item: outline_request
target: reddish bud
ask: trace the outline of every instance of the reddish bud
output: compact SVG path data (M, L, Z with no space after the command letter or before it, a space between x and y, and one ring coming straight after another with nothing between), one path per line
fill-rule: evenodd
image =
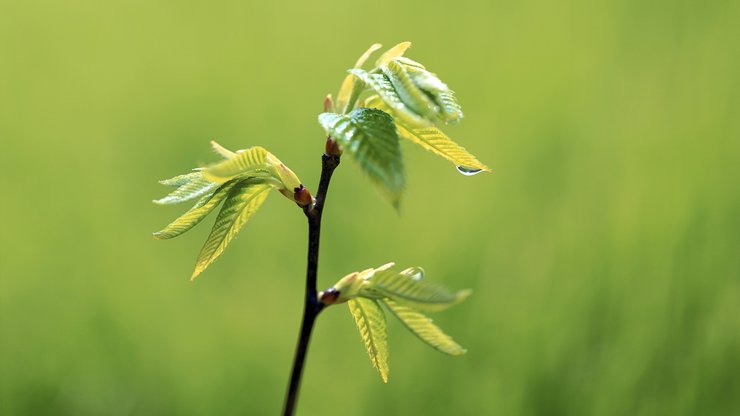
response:
M325 154L326 154L330 156L337 156L337 157L342 155L342 150L337 142L329 136L328 136L326 141L325 150Z
M340 294L340 292L333 288L330 288L325 291L321 292L319 296L319 300L325 305L329 305L334 304L337 300Z
M299 206L304 207L309 206L313 202L313 198L309 190L302 185L294 189L294 200Z
M325 98L323 105L324 105L324 112L329 112L333 110L333 100L331 94L328 94Z

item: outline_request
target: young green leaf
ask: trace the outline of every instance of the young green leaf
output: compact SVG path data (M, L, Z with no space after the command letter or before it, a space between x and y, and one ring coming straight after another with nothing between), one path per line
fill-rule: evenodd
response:
M412 43L408 41L404 41L394 46L382 54L380 58L376 62L376 66L380 66L385 64L390 61L399 57L403 56L407 49L411 47Z
M371 89L372 89L391 111L394 117L414 126L431 126L433 119L428 119L423 117L412 109L407 102L405 102L396 90L390 79L384 73L371 73L358 69L352 69L349 72L355 75L367 85Z
M364 83L352 74L348 74L344 79L337 96L336 108L343 114L345 114L353 109L358 96L364 88ZM382 47L382 45L377 43L370 46L370 48L356 61L354 68L361 68L362 66L372 53Z
M458 344L449 336L433 323L432 319L413 309L390 299L387 298L382 301L388 308L406 327L427 344L444 353L455 356L461 355L465 354L466 350Z
M166 185L177 186L177 188L165 197L158 200L152 201L157 204L164 205L175 204L189 201L213 192L221 184L212 182L205 178L202 171L198 171L190 174L177 176L168 180L160 181Z
M436 127L418 128L414 128L406 126L401 123L397 123L396 125L400 136L405 138L434 153L452 162L460 172L466 175L471 175L485 171L490 172L491 170L463 147L453 141L440 130Z
M460 302L470 295L473 291L467 290L452 292L442 286L423 280L423 269L416 267L412 267L399 272L392 270L387 270L374 274L363 287L368 296L380 296L384 298L389 298L398 302L414 308L430 312L443 310Z
M322 113L319 117L319 122L336 141L342 146L344 151L352 156L371 179L375 183L381 188L394 206L398 208L402 191L404 187L404 171L398 135L392 117L383 111L375 109L359 108L346 115L342 115L334 113Z
M230 190L216 220L211 232L198 257L191 280L194 279L222 254L226 247L264 201L271 189L270 185L262 183L250 183L250 181L245 181Z
M228 149L227 149L218 143L212 140L211 142L210 142L213 149L215 151L219 154L226 159L229 159L234 157L238 154Z
M200 222L223 201L230 191L237 183L233 181L223 185L212 194L207 195L201 198L191 209L171 223L162 230L153 234L156 239L167 239L176 237L191 229Z
M395 119L396 125L399 136L405 138L434 153L448 160L454 164L459 172L467 176L474 175L483 171L490 172L491 170L463 147L458 144L448 137L439 129L435 127L412 127L398 119ZM364 103L366 107L379 109L388 112L392 111L387 106L376 94L367 98Z
M384 382L388 382L389 369L388 364L388 345L387 326L385 316L382 309L375 300L362 298L356 298L349 301L348 305L351 313L360 332L361 337L374 368L376 368Z
M240 180L257 178L279 190L286 197L301 205L305 205L296 198L296 192L303 189L301 182L294 172L285 165L275 156L260 146L256 146L248 149L237 151L234 156L216 164L210 166L203 171L205 178L216 183L222 183L236 179Z
M416 85L403 65L395 60L393 60L380 67L381 71L390 81L402 102L417 114L426 119L434 119L440 111L439 107L429 96L429 95Z
M172 178L158 181L160 184L168 186L179 187L194 180L194 179L202 177L202 173L199 169L190 173L179 175Z

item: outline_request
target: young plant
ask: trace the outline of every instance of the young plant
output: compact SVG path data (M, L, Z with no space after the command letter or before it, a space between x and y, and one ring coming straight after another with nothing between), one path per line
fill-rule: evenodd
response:
M400 207L405 178L399 139L404 138L452 162L459 172L468 176L491 170L440 130L437 125L459 122L464 116L452 90L424 66L403 56L411 43L403 42L384 52L370 69L362 69L369 57L382 46L374 44L359 58L342 83L335 103L328 95L324 102L325 112L319 115L319 122L327 133L320 180L315 198L291 170L265 149L257 146L233 152L211 141L213 148L224 160L160 182L176 189L155 203L164 205L196 201L192 208L153 236L159 239L173 238L191 229L217 207L222 205L211 232L199 254L191 280L195 278L219 257L234 237L263 203L270 190L275 189L302 208L308 222L308 256L303 318L284 407L284 415L293 415L304 362L316 316L328 306L347 302L372 363L384 382L388 381L388 346L384 307L425 343L446 354L461 355L466 351L437 327L423 312L439 311L458 303L471 294L470 290L453 292L423 279L424 271L418 267L395 271L393 263L347 275L326 291L317 292L316 286L322 213L331 178L343 154L349 154L396 209Z

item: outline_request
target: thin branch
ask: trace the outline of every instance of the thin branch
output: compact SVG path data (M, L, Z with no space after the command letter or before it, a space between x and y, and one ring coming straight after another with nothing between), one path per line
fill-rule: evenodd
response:
M308 235L308 250L304 312L293 364L290 382L285 401L283 415L292 416L295 410L305 358L308 348L313 327L316 318L324 306L317 298L317 291L316 287L318 264L321 221L324 204L333 172L340 163L340 156L323 154L322 159L322 168L319 186L316 194L314 203L304 208L304 212L307 218L309 230Z

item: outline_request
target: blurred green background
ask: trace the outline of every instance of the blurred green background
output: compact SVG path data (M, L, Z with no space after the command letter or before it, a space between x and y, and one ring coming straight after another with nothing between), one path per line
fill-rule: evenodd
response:
M207 144L212 138L231 148L265 145L298 173L311 190L317 186L324 135L316 120L325 93L336 93L345 70L372 43L415 42L407 55L426 64L456 90L466 113L465 122L446 131L494 169L494 173L463 178L449 163L405 142L408 188L398 216L349 159L336 172L324 219L319 285L324 288L346 273L392 261L426 268L429 278L455 288L474 288L474 297L434 319L470 351L462 358L446 357L419 342L396 322L391 324L391 380L384 386L369 362L346 307L328 309L320 318L313 339L298 410L302 415L457 414L516 415L740 415L740 61L740 3L736 1L607 1L295 2L25 0L0 4L0 162L3 168L0 243L0 413L4 415L202 415L277 414L281 408L301 314L306 245L306 222L301 212L277 194L271 197L226 253L194 284L187 280L213 218L179 239L161 243L150 236L187 207L157 207L150 202L168 191L155 181L217 159Z

